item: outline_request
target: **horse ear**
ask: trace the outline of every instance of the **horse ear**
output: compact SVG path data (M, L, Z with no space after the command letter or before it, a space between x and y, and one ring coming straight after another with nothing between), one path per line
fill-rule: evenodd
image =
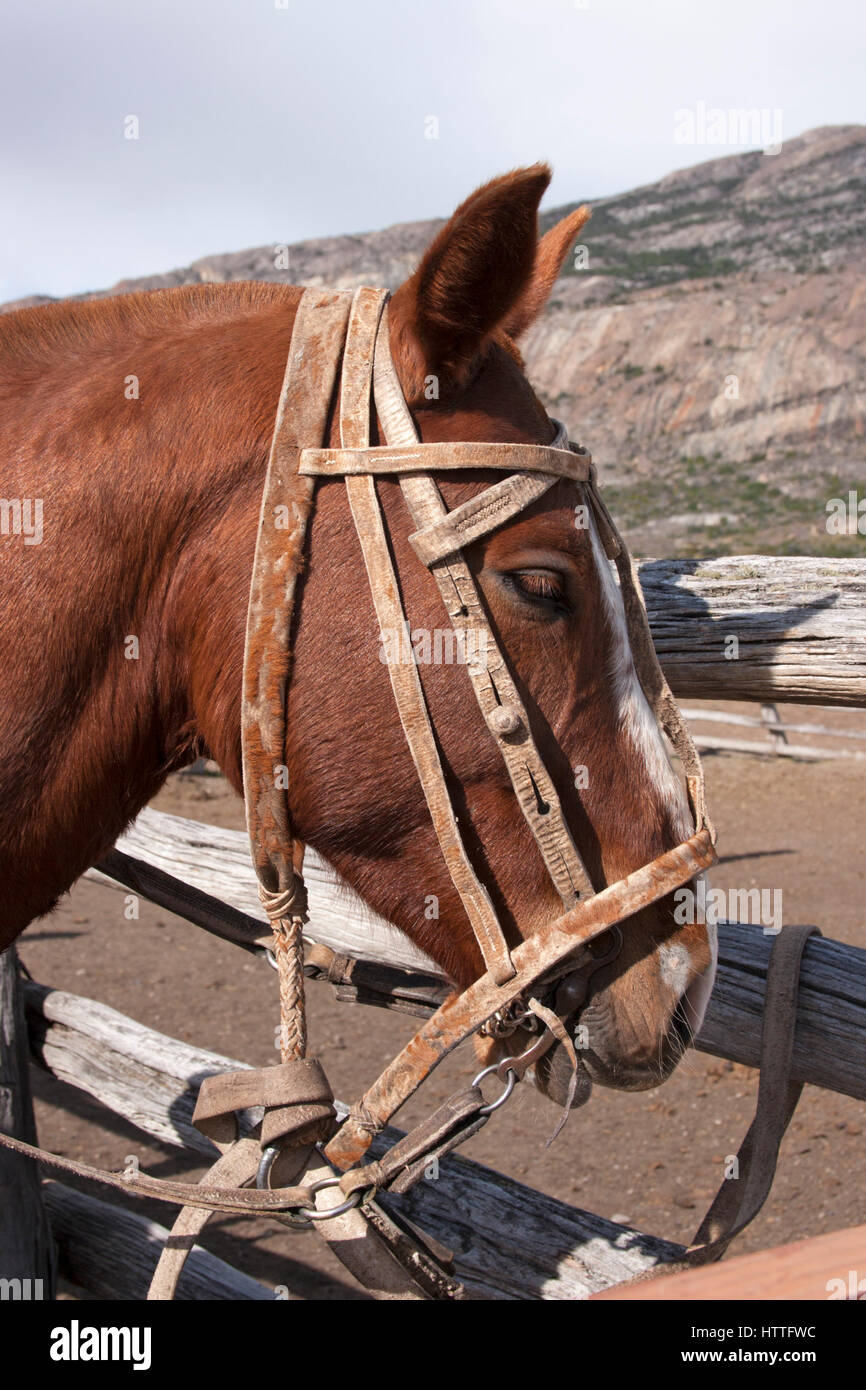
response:
M394 294L390 310L392 355L408 401L422 399L426 376L434 375L452 387L467 379L469 369L491 333L500 325L529 286L536 258L538 205L552 175L548 165L538 164L495 179L477 190L459 207L428 248L415 272Z
M562 266L574 240L591 215L590 207L582 205L548 230L538 243L533 271L530 281L506 317L502 326L511 339L516 339L526 332L541 312L560 273Z

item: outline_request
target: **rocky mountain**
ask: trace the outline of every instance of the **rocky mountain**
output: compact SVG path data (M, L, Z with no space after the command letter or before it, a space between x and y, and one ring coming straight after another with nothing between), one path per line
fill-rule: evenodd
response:
M755 152L706 162L618 198L599 201L584 234L590 266L562 276L545 315L524 344L530 374L554 415L564 418L592 451L612 501L636 548L647 553L708 553L738 550L863 554L863 536L828 536L826 503L853 490L866 497L866 463L863 434L866 417L866 127L820 128L791 141L774 157Z
M548 406L592 452L612 505L639 552L660 554L782 550L862 554L863 536L828 536L826 502L853 489L866 496L864 348L866 325L866 126L817 128L784 144L777 155L752 152L707 161L620 196L593 201L593 217L558 283L546 312L524 343L528 372ZM267 278L307 285L399 284L442 223L428 220L376 231L205 257L187 268L115 285L109 294L195 282ZM564 214L580 200L542 214L542 230Z

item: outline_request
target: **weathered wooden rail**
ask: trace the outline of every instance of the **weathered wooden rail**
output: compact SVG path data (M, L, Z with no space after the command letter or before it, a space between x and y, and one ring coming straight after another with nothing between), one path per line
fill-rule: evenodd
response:
M53 1289L53 1265L50 1230L41 1198L39 1173L33 1164L18 1154L0 1148L0 1280L35 1282L49 1297ZM0 1131L30 1143L35 1142L35 1128L30 1097L27 1051L22 1045L24 1010L16 951L12 946L0 954Z
M808 946L804 963L795 1054L795 1074L805 1081L866 1100L866 951L818 937ZM117 847L135 858L145 891L150 889L145 873L149 865L236 908L254 934L257 921L265 925L245 835L146 809ZM423 973L424 984L406 982L418 1007L436 1008L441 1001L439 968L387 922L374 914L341 884L327 865L309 851L304 865L311 914L306 937L359 960ZM703 1050L753 1066L758 1065L765 976L773 937L758 926L734 923L719 924L719 967L716 983L696 1045ZM355 978L363 984L363 969Z
M679 1255L683 1247L621 1226L557 1201L467 1159L453 1155L441 1161L437 1179L423 1181L403 1198L382 1198L454 1250L457 1272L475 1296L487 1299L579 1299ZM155 1140L190 1151L211 1163L216 1156L214 1146L191 1125L198 1088L206 1074L245 1067L244 1063L193 1047L147 1028L101 1003L29 983L25 987L29 1032L35 1060L56 1077L86 1092ZM104 1202L93 1208L64 1199L64 1247L70 1254L62 1269L90 1289L89 1264L95 1262L94 1275L103 1269L103 1254L89 1255L86 1247L94 1225L105 1221ZM146 1269L157 1261L153 1240L135 1232L137 1256L120 1287L139 1289ZM223 1289L231 1279L226 1267L215 1266L208 1273ZM373 1148L377 1155L400 1134L390 1128ZM250 1110L241 1125L249 1129L261 1115Z
M639 566L654 640L661 664L676 695L684 699L730 699L866 706L866 560L749 556L701 560L644 560Z
M697 747L702 750L721 750L766 756L785 756L802 760L815 761L851 758L858 760L866 759L866 750L847 747L840 748L788 743L788 733L806 734L814 737L847 740L866 740L866 729L834 728L819 723L782 720L774 703L761 705L761 718L734 712L682 707L682 712L690 725L702 723L761 730L769 736L762 741L701 732L692 727L692 733Z
M167 1228L117 1204L104 1201L52 1180L43 1184L44 1204L57 1250L59 1268L67 1280L102 1299L144 1301L161 1248L170 1234ZM274 1301L274 1291L199 1247L193 1248L179 1282L176 1298L181 1301Z

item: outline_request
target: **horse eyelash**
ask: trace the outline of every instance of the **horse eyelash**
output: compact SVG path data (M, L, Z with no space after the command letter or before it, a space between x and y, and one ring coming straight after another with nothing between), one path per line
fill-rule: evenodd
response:
M515 577L520 586L524 588L533 595L555 601L563 597L562 592L552 580L546 575L529 573L515 575Z
M571 610L565 593L548 575L530 571L514 571L503 576L510 587L526 600L537 605L563 613Z

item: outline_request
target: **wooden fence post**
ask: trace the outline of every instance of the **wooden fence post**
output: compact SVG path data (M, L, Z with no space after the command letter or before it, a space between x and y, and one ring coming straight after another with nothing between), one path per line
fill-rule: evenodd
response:
M761 718L766 727L771 739L778 751L780 746L788 743L786 731L781 726L781 720L776 703L766 702L761 704L760 710Z
M50 1228L42 1200L39 1169L32 1160L0 1147L0 1275L3 1299L54 1299L54 1254ZM37 1142L28 1073L29 1050L17 956L13 946L0 954L0 1131L29 1143Z

